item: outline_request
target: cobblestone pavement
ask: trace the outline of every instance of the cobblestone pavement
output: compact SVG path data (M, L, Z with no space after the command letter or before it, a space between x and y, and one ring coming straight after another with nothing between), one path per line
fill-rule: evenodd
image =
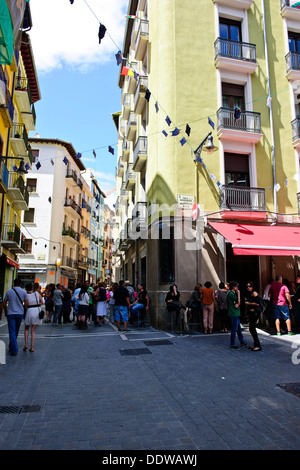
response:
M107 451L144 450L194 451L203 450L295 450L300 448L300 335L276 337L260 331L263 351L253 352L246 348L235 350L229 349L229 334L218 333L207 335L196 333L182 336L156 330L150 327L134 329L127 333L119 333L114 325L108 323L99 329L90 324L87 330L78 331L73 324L55 326L46 323L38 327L35 352L23 352L23 328L18 339L20 351L16 357L6 355L6 363L0 365L0 450L103 450ZM0 343L8 346L6 318L0 322ZM252 345L251 337L245 328L244 334L248 344Z

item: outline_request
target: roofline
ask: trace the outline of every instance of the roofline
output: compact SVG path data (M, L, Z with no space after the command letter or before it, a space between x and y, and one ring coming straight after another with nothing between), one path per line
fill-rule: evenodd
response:
M37 137L39 138L29 137L29 142L33 144L37 144L42 143L58 145L62 146L67 150L69 154L74 160L80 170L82 171L86 170L86 168L80 159L76 158L77 154L72 144L69 142L64 141L56 138L57 139L49 138L45 138Z

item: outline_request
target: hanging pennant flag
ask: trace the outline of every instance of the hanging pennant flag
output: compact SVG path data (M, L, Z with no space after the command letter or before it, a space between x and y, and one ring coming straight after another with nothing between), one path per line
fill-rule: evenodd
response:
M270 109L271 107L272 97L270 96L268 96L267 101L267 105Z
M96 158L96 153L94 149L93 152L94 158Z
M149 102L151 94L151 93L148 88L145 93L145 98L147 102Z
M168 115L165 120L170 127L171 121L169 117Z
M13 167L13 171L16 172L18 168L17 165L14 165Z
M133 71L127 67L123 66L122 70L120 75L130 76L134 76L134 71Z
M133 15L126 15L125 18L134 19L139 19L140 17Z
M214 122L210 119L212 118L208 117L208 122L211 126L214 130Z
M155 107L157 113L159 111L159 107L157 102L156 100Z
M278 182L275 186L275 191L278 192L281 188L280 184Z
M63 160L63 161L65 164L66 165L67 165L69 160L68 160L66 156L65 156Z
M201 164L202 160L198 154L196 154L195 157L195 161L200 162Z
M37 162L36 164L36 168L38 171L41 166L41 163L39 162Z
M237 107L234 108L234 112L235 124L237 120L240 119L241 115L241 110Z
M210 173L210 178L214 181L216 178L214 174L212 173Z
M285 181L286 187L288 186L288 179L287 177Z
M187 123L186 128L186 130L185 131L188 136L190 136L191 129L189 125Z
M171 132L172 136L177 136L180 132L180 131L177 127Z
M114 155L114 150L110 145L108 148L108 151Z
M221 184L218 180L216 184L219 188L221 185Z
M50 161L50 162L52 165L53 166L54 166L54 162L52 158Z
M74 0L70 0L70 1L71 6L74 2Z
M106 31L106 27L102 24L100 23L98 35L99 40L99 44L100 44L102 39L104 38Z
M122 56L120 49L116 55L115 55L118 67L122 62L123 59Z
M180 141L180 142L182 146L187 142L184 136Z
M164 129L162 132L166 138L168 135L167 133Z
M82 155L81 153L77 153L76 158L79 159L83 156Z
M28 163L26 163L25 168L25 169L27 172L30 168L30 164Z

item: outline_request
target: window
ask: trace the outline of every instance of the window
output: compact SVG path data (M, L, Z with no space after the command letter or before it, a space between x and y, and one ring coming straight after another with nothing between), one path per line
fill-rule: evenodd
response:
M300 53L300 34L290 32L289 35L289 48L290 52L293 52Z
M32 239L25 239L25 248L26 254L31 254L32 252Z
M241 28L241 23L236 21L230 20L224 18L220 18L220 38L224 40L221 44L221 51L223 55L230 57L240 57L242 54L241 48L239 43L242 41Z
M31 150L32 152L32 163L36 163L38 161L39 157L39 150L37 149L33 149Z
M165 283L173 282L175 278L174 267L174 227L170 226L170 236L167 238L163 238L163 229L162 224L160 224L159 231L159 283Z
M28 192L36 192L37 184L37 179L32 178L28 178L27 181L27 188Z
M27 223L32 223L34 222L34 218L35 210L34 208L29 208L28 210L24 211L24 222Z
M225 153L225 184L228 186L240 186L249 187L249 159L248 155L240 154Z

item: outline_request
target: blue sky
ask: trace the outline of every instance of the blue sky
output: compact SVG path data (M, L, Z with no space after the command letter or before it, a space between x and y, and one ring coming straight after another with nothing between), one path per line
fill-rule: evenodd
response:
M128 0L75 0L72 6L68 0L30 0L33 27L30 33L42 98L35 106L37 115L36 130L30 133L30 137L36 133L43 137L56 138L71 142L77 152L82 153L82 161L87 168L92 168L101 188L104 192L116 186L115 169L117 161L117 153L116 144L118 140L117 132L112 117L113 113L121 110L121 94L118 84L119 69L115 57L119 47L122 51ZM99 21L106 26L107 32L100 45L98 38ZM115 193L106 199L110 206L115 198ZM114 146L115 156L108 152L108 145ZM95 159L93 155L93 148L97 154Z

